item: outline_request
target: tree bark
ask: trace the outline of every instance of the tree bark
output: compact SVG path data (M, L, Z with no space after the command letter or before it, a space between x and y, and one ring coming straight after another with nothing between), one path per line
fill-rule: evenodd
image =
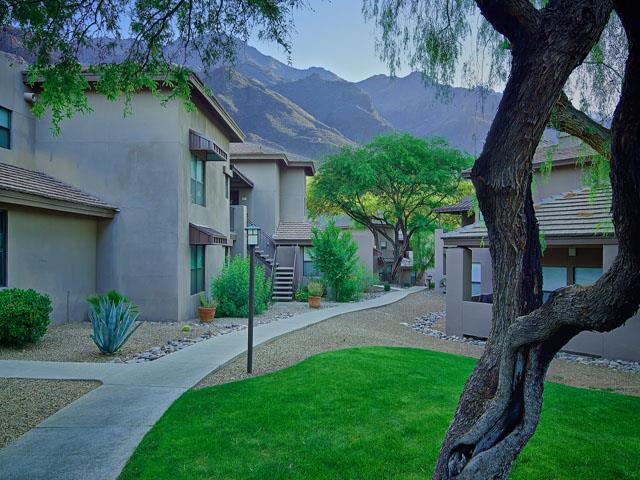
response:
M538 309L542 299L541 258L537 224L531 194L532 158L553 108L571 71L583 60L604 28L612 7L612 2L591 0L551 2L544 10L514 9L514 1L477 1L482 13L498 30L507 35L513 46L511 74L483 150L472 170L472 179L487 227L493 266L493 318L491 331L484 353L466 384L455 415L443 443L433 479L502 479L507 477L513 462L535 430L541 409L543 382L547 367L556 351L581 329L576 325L564 325L543 342L513 342L512 330L528 313L544 311L548 306ZM514 16L514 10L519 14L512 20L528 27L512 32L505 16Z
M590 146L597 152L609 160L611 159L611 131L592 119L587 115L574 107L569 99L563 91L554 106L551 117L550 126L556 128L561 131L577 137Z

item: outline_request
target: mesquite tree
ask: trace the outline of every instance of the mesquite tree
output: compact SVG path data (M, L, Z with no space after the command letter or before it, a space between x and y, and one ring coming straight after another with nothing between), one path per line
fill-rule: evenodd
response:
M505 479L515 459L534 432L539 419L545 373L556 352L573 337L584 330L604 332L619 327L637 311L640 300L640 224L636 221L640 196L640 25L630 2L598 0L551 0L538 7L527 0L476 0L483 18L508 42L511 58L510 71L499 108L471 175L488 232L493 268L494 304L491 330L484 353L466 384L442 446L433 477L437 479ZM569 286L556 291L542 304L541 252L531 192L532 157L557 102L566 100L562 93L571 73L583 62L600 36L615 8L629 44L619 100L613 118L610 137L610 149L613 222L619 244L618 254L610 269L592 286ZM421 59L435 63L456 55L454 38L465 27L463 15L470 13L471 1L392 0L365 2L365 10L380 19L388 43L393 44L393 20L407 7L422 28L416 35L427 43ZM591 124L591 119L574 112L579 123ZM593 143L601 152L610 152L601 141ZM590 135L602 133L597 127L585 128Z
M163 102L181 98L190 109L189 70L183 66L188 60L199 61L205 71L222 63L231 63L236 58L236 41L248 39L251 34L276 43L290 53L289 35L292 29L292 13L296 8L305 6L306 0L47 0L36 1L16 0L0 0L0 36L5 31L19 39L20 45L14 45L29 62L29 81L41 80L42 89L33 108L35 115L51 112L54 133L58 131L63 120L77 113L91 111L85 93L89 87L111 100L125 98L125 114L129 111L132 94L144 90L151 91ZM88 53L91 64L84 68L79 59ZM91 73L92 83L88 83L86 72Z
M392 279L396 279L403 258L410 247L413 236L418 232L432 230L436 227L436 215L432 210L446 205L466 192L460 181L461 172L472 164L472 157L450 146L444 139L420 139L408 134L380 135L368 144L360 147L345 147L337 153L326 157L310 185L308 195L308 207L312 215L335 214L345 214L371 231L378 248L380 236L386 239L393 250L394 259L391 275Z

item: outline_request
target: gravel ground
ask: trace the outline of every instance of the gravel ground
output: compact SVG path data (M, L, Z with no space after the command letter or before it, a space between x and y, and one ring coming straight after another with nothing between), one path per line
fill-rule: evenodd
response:
M19 360L86 362L107 362L132 360L139 354L154 348L185 339L197 339L209 331L214 335L231 331L227 326L231 324L245 326L248 320L240 318L216 318L211 327L194 321L185 323L171 322L144 322L117 353L111 356L101 354L91 339L92 328L90 322L77 322L52 326L40 342L21 349L10 348L0 346L0 360L12 359ZM308 304L297 302L274 303L266 312L255 317L256 325L264 324L285 317L309 311ZM323 300L320 308L330 308L339 304ZM181 331L185 325L189 325L191 332Z
M478 358L482 352L482 346L444 340L415 332L410 327L418 317L430 312L444 311L444 296L433 292L420 292L409 296L403 300L389 306L341 315L290 334L258 347L254 351L254 375L259 375L285 368L315 354L331 350L361 346L401 346L428 349ZM585 365L555 359L550 368L548 377L551 381L579 387L604 389L640 397L640 375L614 371L602 366ZM239 380L247 377L245 372L246 356L242 355L204 378L196 388Z
M5 446L43 421L64 407L100 385L100 382L86 381L68 381L21 379L0 379L0 448Z

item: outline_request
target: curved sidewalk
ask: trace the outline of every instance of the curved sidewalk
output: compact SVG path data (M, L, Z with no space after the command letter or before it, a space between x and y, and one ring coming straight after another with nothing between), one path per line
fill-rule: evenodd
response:
M145 434L179 396L211 372L246 351L246 329L209 339L151 362L139 364L100 364L61 362L0 361L0 378L34 378L100 380L103 384L53 415L10 445L0 450L0 480L70 480L81 479L104 480L116 478ZM375 299L313 311L256 327L254 331L254 345L258 345L288 333L345 313L385 306L401 300L411 293L422 291L425 287L414 287L409 289L394 291Z

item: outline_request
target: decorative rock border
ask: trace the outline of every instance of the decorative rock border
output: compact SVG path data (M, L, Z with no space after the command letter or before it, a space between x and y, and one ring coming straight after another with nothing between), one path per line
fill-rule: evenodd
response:
M113 360L112 363L143 363L153 361L172 353L213 337L224 335L240 330L244 330L248 327L242 324L228 323L222 324L214 324L210 329L199 336L191 338L185 337L179 340L171 340L160 346L153 347L143 352L135 354L132 358L125 361L118 359ZM272 322L291 318L295 314L288 312L282 312L274 316L256 320L254 324L256 326L267 324ZM197 326L202 324L193 324Z
M487 341L468 337L450 336L435 328L436 323L446 317L446 312L441 311L439 312L431 312L423 316L417 317L412 325L406 324L405 325L418 333L428 335L439 339L470 344L483 347ZM593 357L565 352L560 352L554 357L557 359L587 365L603 366L618 371L630 373L640 373L640 363L616 359L609 359L598 357Z

